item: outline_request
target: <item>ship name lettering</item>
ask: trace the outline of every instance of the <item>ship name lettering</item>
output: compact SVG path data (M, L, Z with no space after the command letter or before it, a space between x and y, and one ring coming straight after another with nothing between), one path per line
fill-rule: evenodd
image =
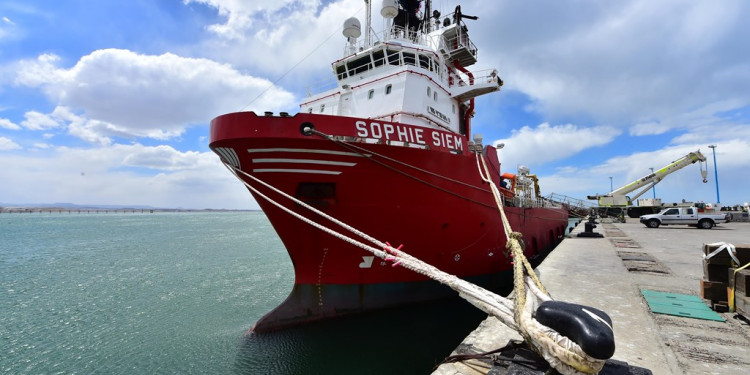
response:
M381 139L427 145L426 138L432 138L432 143L434 146L454 149L463 149L461 138L455 135L433 130L427 129L430 134L425 137L425 131L426 129L395 124L372 122L368 123L360 120L355 122L356 133L356 137Z
M432 132L432 142L434 146L439 147L443 147L456 150L463 150L463 146L462 139L456 135L443 133L439 132Z

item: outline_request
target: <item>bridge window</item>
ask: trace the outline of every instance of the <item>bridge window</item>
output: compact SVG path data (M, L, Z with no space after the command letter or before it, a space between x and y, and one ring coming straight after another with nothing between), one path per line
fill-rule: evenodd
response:
M432 94L431 89L428 85L427 90L427 95L428 99Z
M364 72L370 69L372 63L371 59L371 55L367 55L353 60L348 61L346 64L350 74L356 74Z
M385 61L385 55L383 50L378 50L373 52L372 56L375 68L383 65Z
M399 53L398 51L390 50L386 50L388 64L393 65L400 65L399 57Z
M392 85L391 84L387 84L389 85L386 85L385 90L385 94L387 95L391 93L392 89Z
M420 67L425 69L429 69L430 66L429 59L427 56L420 55L418 56L419 60L419 65Z
M373 98L374 96L374 89L372 89L368 91L368 100Z
M413 65L413 67L416 63L415 57L414 53L403 52L403 57L405 66L406 65Z

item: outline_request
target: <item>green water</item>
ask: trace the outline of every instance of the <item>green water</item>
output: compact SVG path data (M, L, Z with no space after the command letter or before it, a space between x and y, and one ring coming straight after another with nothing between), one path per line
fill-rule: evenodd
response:
M245 335L255 321L285 299L293 283L293 269L284 248L265 216L258 212L219 213L89 214L0 214L0 374L133 374L170 373L179 374L324 374L429 373L433 365L447 355L484 315L461 301L385 311L261 336Z

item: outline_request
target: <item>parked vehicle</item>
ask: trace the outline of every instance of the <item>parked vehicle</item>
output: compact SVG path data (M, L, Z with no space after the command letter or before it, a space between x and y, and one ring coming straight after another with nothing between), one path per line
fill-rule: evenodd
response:
M650 228L657 228L661 225L689 225L704 229L710 229L717 224L721 223L725 223L730 221L729 215L722 213L706 213L696 207L673 207L662 210L659 214L640 215L640 222Z

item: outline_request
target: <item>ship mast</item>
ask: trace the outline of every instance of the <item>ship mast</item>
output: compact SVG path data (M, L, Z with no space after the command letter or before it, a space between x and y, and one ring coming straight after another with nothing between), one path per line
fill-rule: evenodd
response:
M371 46L371 10L372 5L370 0L364 0L365 2L366 13L365 28L366 28L365 37L364 44L365 42L365 48L367 48Z

